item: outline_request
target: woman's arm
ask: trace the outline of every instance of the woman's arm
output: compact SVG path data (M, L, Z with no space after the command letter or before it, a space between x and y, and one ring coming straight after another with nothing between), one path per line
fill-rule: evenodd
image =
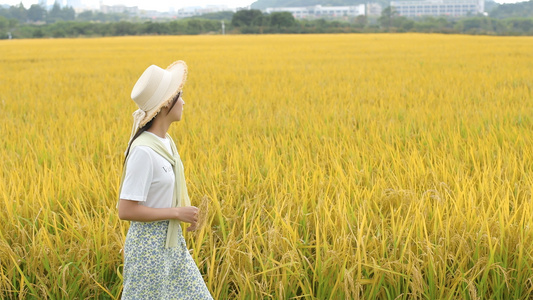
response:
M120 199L118 209L118 214L120 219L132 221L147 222L163 220L176 219L187 223L191 223L191 227L195 228L198 218L198 208L193 206L170 208L155 208L147 207L143 205L139 205L138 201L127 200L125 199Z

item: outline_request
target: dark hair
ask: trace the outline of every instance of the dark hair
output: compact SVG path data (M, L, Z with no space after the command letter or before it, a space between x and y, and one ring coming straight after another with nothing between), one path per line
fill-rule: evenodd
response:
M130 151L131 145L135 139L139 137L143 132L149 129L152 125L155 118L156 117L154 117L142 127L138 129L128 146L125 156L123 165L124 164L125 166L126 161Z
M173 98L168 109L167 114L170 113L170 112L175 105L179 99L180 96L181 98L182 92L183 91L179 91Z

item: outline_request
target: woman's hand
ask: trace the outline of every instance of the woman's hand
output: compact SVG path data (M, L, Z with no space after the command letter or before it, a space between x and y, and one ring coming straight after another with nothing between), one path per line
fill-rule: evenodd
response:
M195 224L190 226L186 229L189 233L190 232L195 231L197 228L197 224Z
M189 223L192 225L186 230L191 231L197 228L196 227L198 219L198 208L193 206L189 206L185 207L181 207L175 208L177 211L177 219L184 222Z

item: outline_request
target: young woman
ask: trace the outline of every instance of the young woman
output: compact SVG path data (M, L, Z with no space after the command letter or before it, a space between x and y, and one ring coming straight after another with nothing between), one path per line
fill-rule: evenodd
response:
M181 120L185 102L182 98L182 89L187 77L187 65L182 61L176 61L164 70L154 65L147 68L138 80L132 90L131 97L139 108L134 114L134 123L127 150L121 183L118 207L119 219L131 221L124 246L124 287L121 299L212 299L199 271L187 248L181 229L180 222L190 223L187 231L196 230L198 209L190 205L186 187L182 163L173 140L167 133L171 124Z

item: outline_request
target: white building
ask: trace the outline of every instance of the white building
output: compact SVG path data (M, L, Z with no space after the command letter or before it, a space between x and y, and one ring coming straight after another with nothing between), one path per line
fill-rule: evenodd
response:
M320 5L305 7L289 7L267 8L265 10L266 13L279 12L290 12L296 19L313 18L333 17L354 16L365 15L365 4L360 4L356 6L330 6L324 7Z
M197 6L193 7L186 7L182 8L177 11L177 16L178 18L182 18L196 16L205 14L209 13L213 13L225 11L235 11L235 9L230 9L228 6L224 5L208 5L205 7L201 7Z
M398 12L400 16L410 17L427 16L463 16L471 14L474 15L484 12L484 0L421 0L417 1L391 1L391 6Z
M366 6L366 15L369 16L380 16L382 12L382 6L378 3L367 3Z
M67 6L71 7L75 9L79 9L83 7L82 2L81 4L81 0L67 0Z
M137 6L132 7L128 7L124 5L110 5L112 6L100 4L100 10L101 12L106 14L113 13L124 13L134 15L138 15L139 11Z

